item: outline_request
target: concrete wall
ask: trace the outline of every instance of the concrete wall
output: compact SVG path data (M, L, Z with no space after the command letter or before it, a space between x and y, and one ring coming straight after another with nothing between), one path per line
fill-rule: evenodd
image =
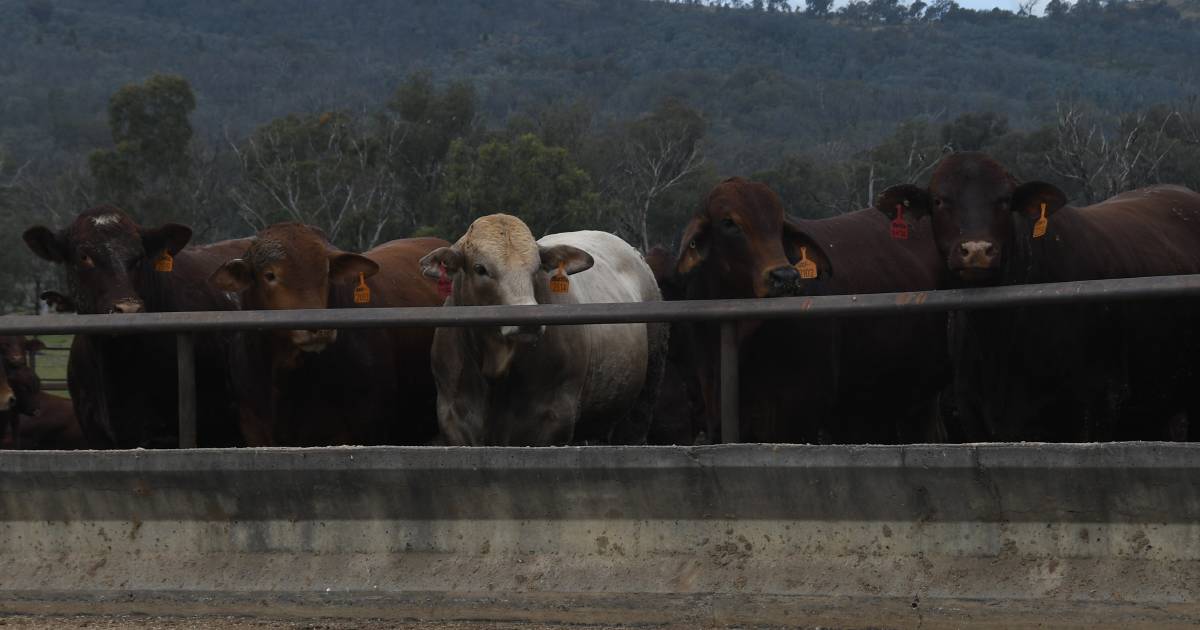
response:
M0 612L75 611L257 613L435 619L471 618L609 622L749 623L838 626L1006 627L1046 620L1060 626L1185 627L1200 619L1200 446L1165 444L872 447L726 446L687 448L366 448L199 450L183 452L0 453Z

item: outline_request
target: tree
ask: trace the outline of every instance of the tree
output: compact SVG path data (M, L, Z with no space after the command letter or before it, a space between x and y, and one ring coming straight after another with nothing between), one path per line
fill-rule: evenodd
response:
M1128 190L1158 182L1158 169L1176 147L1177 142L1167 135L1167 127L1176 116L1166 116L1155 122L1144 112L1133 113L1122 117L1115 131L1109 132L1083 107L1076 104L1059 102L1053 144L1046 154L1046 164L1050 171L1070 182L1085 203L1091 204Z
M120 205L132 207L137 205L139 193L156 184L176 185L188 176L191 160L190 144L193 134L189 116L196 106L194 94L186 80L176 75L155 75L142 84L129 84L119 89L110 99L108 111L109 127L115 148L94 151L88 159L100 197Z
M598 202L589 176L572 161L565 148L546 146L535 134L526 134L510 139L493 139L473 148L462 140L456 140L450 149L445 183L444 204L450 212L443 218L442 231L447 236L460 235L477 216L501 212L517 215L527 223L535 235L542 235L577 227L579 218Z
M676 100L666 100L652 113L630 124L627 128L622 148L621 176L622 198L629 202L623 213L625 230L636 236L644 252L649 250L650 244L649 218L657 200L665 193L679 185L698 172L705 162L702 144L707 125L699 112Z
M404 138L398 125L386 119L373 128L362 120L340 111L280 118L260 128L244 144L230 143L241 168L242 181L230 189L230 195L248 225L256 230L284 219L321 227L332 242L352 251L363 251L381 242L388 230L407 232L415 228L415 222L404 204L403 185L390 166L402 150Z
M824 18L829 16L831 8L833 4L833 0L805 0L806 14L813 17Z
M397 152L389 158L392 170L402 183L404 200L421 225L434 225L440 222L441 202L440 186L444 167L450 147L455 140L474 135L477 123L475 90L471 84L464 82L453 82L440 91L435 87L431 73L416 71L397 90L387 105L390 123L405 140Z
M998 138L1007 134L1009 130L1007 116L991 112L964 114L942 126L941 133L942 142L949 149L956 151L977 151L982 150Z

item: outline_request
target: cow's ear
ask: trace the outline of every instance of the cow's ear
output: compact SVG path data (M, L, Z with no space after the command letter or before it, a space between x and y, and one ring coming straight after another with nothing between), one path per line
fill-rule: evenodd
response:
M214 272L208 281L220 290L232 293L239 293L253 285L253 270L250 263L242 259L233 259L224 264Z
M343 252L334 254L329 258L329 275L332 282L346 282L357 280L360 274L367 278L379 272L379 265L363 255Z
M875 208L881 212L890 219L895 220L900 212L911 221L916 221L930 213L932 204L928 190L911 184L900 184L888 188L879 194L875 202Z
M1042 204L1045 204L1045 210L1047 217L1067 204L1067 198L1061 189L1050 183L1039 181L1032 181L1019 185L1014 191L1011 206L1012 211L1024 214L1034 220L1041 217Z
M156 228L139 228L145 252L151 256L156 256L165 251L173 256L178 254L188 243L192 236L192 229L186 226L172 223Z
M684 232L676 265L676 272L680 275L686 275L702 263L709 253L709 221L707 216L696 216L688 225Z
M76 306L73 300L60 293L53 291L45 291L38 297L57 312L61 313L68 312L72 312L76 311Z
M436 279L441 277L442 267L451 275L461 269L465 261L462 252L451 246L436 249L423 257L419 263L423 273L427 277Z
M38 339L27 339L25 342L25 349L27 353L32 354L44 351L46 347L44 342Z
M832 262L820 244L806 232L789 220L785 219L783 231L784 239L784 247L790 261L800 270L803 278L804 272L800 267L805 259L816 265L817 278L832 278L834 273Z
M27 229L23 235L23 239L29 249L39 257L50 262L61 263L66 261L67 257L66 249L61 242L56 234L48 228L39 225Z
M542 269L548 272L555 271L561 264L568 276L591 268L595 262L593 258L587 251L568 245L557 245L549 247L539 246L539 250Z

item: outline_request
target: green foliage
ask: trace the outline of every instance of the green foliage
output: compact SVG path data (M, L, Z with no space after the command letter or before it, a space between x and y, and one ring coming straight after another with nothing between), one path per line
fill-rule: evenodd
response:
M114 148L94 150L88 158L99 196L121 206L159 215L171 205L170 194L161 199L164 190L175 189L188 175L192 160L190 145L193 133L189 116L196 106L195 97L187 81L176 75L154 75L142 84L129 84L119 89L109 100L108 117Z
M452 144L449 154L444 196L447 212L442 224L448 233L461 234L473 219L484 215L500 212L520 216L537 236L577 228L580 220L598 201L588 175L571 160L566 150L560 147L546 146L535 134L525 134L512 139L493 139L473 148L460 139Z

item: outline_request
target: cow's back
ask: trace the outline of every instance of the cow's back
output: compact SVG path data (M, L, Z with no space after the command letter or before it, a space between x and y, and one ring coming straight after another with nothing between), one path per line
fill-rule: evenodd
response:
M576 430L577 440L581 435L586 439L593 427L612 424L614 417L622 418L650 379L655 397L665 359L666 345L666 326L637 323L633 324L600 324L556 327L554 332L558 340L587 361L585 379L580 389L580 417ZM616 235L597 231L581 231L546 236L538 241L541 246L570 245L588 252L595 262L591 268L570 276L570 291L564 295L551 294L553 303L623 303L659 301L661 296L653 274L640 253Z
M1200 273L1200 194L1180 186L1160 185L1130 191L1091 206L1062 208L1050 217L1046 236L1031 240L1041 281L1064 281Z
M890 221L877 210L869 208L826 219L814 220L795 220L795 224L817 241L831 261L833 268L833 279L827 284L828 292L840 294L930 290L938 287L942 262L935 245L929 220L922 220L911 227L908 239L893 239L890 235Z

